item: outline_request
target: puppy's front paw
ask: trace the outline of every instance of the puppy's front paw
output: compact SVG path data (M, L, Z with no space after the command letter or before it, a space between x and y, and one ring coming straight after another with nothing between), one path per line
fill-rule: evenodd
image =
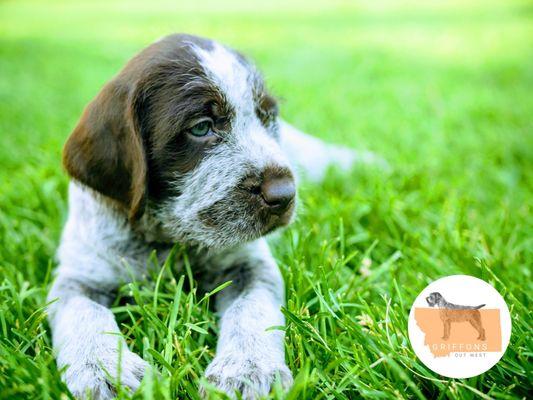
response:
M137 390L149 365L138 356L129 350L122 350L120 369L118 367L118 352L114 351L105 352L101 352L100 356L94 355L83 360L75 360L68 366L63 378L72 394L78 399L84 399L89 398L95 400L105 400L114 398L116 395L115 383L119 383L128 388L133 392Z
M236 392L239 392L244 400L256 399L262 396L267 396L278 378L283 388L287 389L291 386L293 381L291 372L283 362L273 362L272 360L260 359L255 356L230 353L226 354L217 355L206 370L205 375L208 381L217 388L227 394L232 398L236 398ZM205 398L205 390L202 390L204 396Z

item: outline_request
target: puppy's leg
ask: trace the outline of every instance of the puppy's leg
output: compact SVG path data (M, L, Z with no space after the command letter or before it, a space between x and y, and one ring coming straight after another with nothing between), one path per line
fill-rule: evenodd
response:
M444 322L444 334L442 338L444 340L445 340L449 339L451 328L451 321L448 319L447 318Z
M216 306L220 316L220 335L218 341L216 356L206 370L206 378L213 384L231 396L235 396L235 391L239 391L244 399L254 399L268 394L276 378L279 377L283 386L288 388L292 383L291 373L285 363L284 354L283 332L279 330L266 330L270 327L284 325L284 318L280 310L284 299L284 287L281 275L264 239L260 239L235 253L227 255L220 266L225 272L222 281L232 280L232 284L217 295Z
M475 328L478 333L478 335L477 339L480 340L484 341L485 339L485 331L483 327L482 328L481 318L479 313L474 313L473 317L469 320L470 324Z
M139 242L135 242L126 223L127 218L95 197L93 193L71 181L69 193L69 217L64 229L58 253L59 264L56 277L48 296L48 301L53 302L49 307L49 319L58 367L65 370L63 378L74 395L82 398L91 390L94 399L108 399L113 397L112 381L119 377L122 384L133 389L137 388L147 364L128 349L124 339L120 336L118 327L111 311L107 308L111 302L113 292L121 282L126 282L132 276L139 276L144 272L146 258L149 251L144 249ZM126 269L121 260L125 260L131 268Z
M334 165L343 170L347 170L357 163L366 164L376 164L381 167L387 169L387 164L383 159L368 151L358 151L344 147L325 143L319 139L309 135L300 131L283 120L279 120L281 143L283 149L297 170L301 173L308 179L317 182L322 180L328 168Z
M53 345L57 355L58 368L66 368L63 378L73 395L78 398L87 398L89 391L94 399L111 399L116 395L112 381L118 381L135 391L139 385L147 366L146 362L129 350L124 339L120 336L120 332L112 313L107 307L111 299L107 293L102 293L99 288L79 282L76 278L67 275L60 270L48 297L49 301L56 300L49 308L49 319L53 335Z

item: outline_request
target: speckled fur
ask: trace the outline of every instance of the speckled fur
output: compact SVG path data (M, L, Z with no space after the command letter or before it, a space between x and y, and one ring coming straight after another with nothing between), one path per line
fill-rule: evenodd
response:
M142 218L133 222L128 211L100 193L74 180L69 185L69 213L58 252L59 263L55 281L49 293L49 316L58 366L65 369L64 379L74 395L82 399L89 391L96 400L114 397L114 381L118 380L133 390L138 389L148 364L129 350L108 307L115 291L121 284L146 276L148 255L157 247L159 257L164 260L173 243L179 242L190 247L192 268L203 273L206 289L231 279L234 283L217 295L216 306L220 319L220 333L216 355L205 371L207 380L233 397L238 390L246 400L268 394L276 377L286 387L291 386L292 376L284 360L283 331L267 329L285 324L280 308L285 300L283 280L263 235L271 229L269 220L260 213L252 201L242 201L242 179L272 166L289 171L296 162L310 178L320 179L329 165L336 163L347 169L358 157L348 149L328 146L302 133L279 119L265 123L254 109L259 73L237 53L215 43L208 44L191 38L190 49L179 54L195 52L205 75L216 85L232 109L231 130L222 142L205 153L190 170L173 176L168 196L156 200L148 198ZM189 36L174 36L161 40L166 43Z

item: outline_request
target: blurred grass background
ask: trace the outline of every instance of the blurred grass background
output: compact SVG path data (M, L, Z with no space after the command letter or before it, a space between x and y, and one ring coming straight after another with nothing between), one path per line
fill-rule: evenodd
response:
M272 243L287 283L287 359L297 381L288 398L525 398L532 392L531 347L532 240L533 80L533 7L530 1L513 0L415 1L191 1L2 1L0 10L0 398L68 398L68 391L60 382L50 349L50 335L45 319L45 296L54 264L53 257L66 211L66 178L60 166L61 147L87 103L133 54L159 37L177 31L211 37L239 49L257 62L273 92L282 99L282 115L290 122L329 141L373 150L384 156L394 168L390 175L362 168L348 176L332 173L320 187L305 185L301 188L302 211L296 224ZM465 273L486 279L504 295L513 315L513 335L504 359L488 373L468 380L444 380L420 364L408 344L406 322L410 304L421 289L432 280L453 273ZM123 307L118 299L115 311L132 348L156 365L162 375L159 382L148 381L139 398L197 398L197 383L214 350L215 318L192 292L175 299L181 276L169 268L160 289L148 281L126 286L121 293L136 298L133 305ZM169 310L175 302L182 310L176 326L168 327ZM151 304L156 291L162 292L151 310L140 305ZM208 335L191 328L191 324L208 329Z

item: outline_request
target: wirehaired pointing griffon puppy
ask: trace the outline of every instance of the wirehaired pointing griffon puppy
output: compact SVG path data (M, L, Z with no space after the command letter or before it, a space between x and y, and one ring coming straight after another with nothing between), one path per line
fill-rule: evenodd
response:
M109 308L113 293L120 285L145 274L149 256L156 246L163 261L175 242L190 247L190 262L206 291L232 279L233 284L217 294L216 307L220 317L220 333L216 355L204 373L208 381L233 397L238 390L246 400L268 394L278 376L285 387L291 386L292 378L284 359L283 332L268 327L283 325L284 321L280 308L284 301L283 280L263 235L291 222L296 202L295 174L292 166L300 167L310 179L320 179L329 164L336 163L348 168L356 159L369 160L369 153L359 156L347 149L327 145L297 130L279 119L277 102L266 90L262 77L250 62L240 54L213 41L187 35L171 35L151 45L131 60L119 74L107 84L87 107L65 146L63 163L72 179L69 189L69 213L59 248L57 276L49 294L49 316L58 366L65 369L64 380L73 394L83 398L88 392L96 399L111 399L115 393L112 383L120 372L120 382L134 390L139 386L148 363L129 351L115 320Z
M425 299L430 307L438 307L440 310L439 314L444 326L444 331L442 339L448 340L450 336L452 322L464 322L468 321L478 333L477 339L482 341L486 340L485 334L485 330L482 325L480 309L486 305L484 304L473 306L457 305L446 301L444 297L438 292L433 292Z

